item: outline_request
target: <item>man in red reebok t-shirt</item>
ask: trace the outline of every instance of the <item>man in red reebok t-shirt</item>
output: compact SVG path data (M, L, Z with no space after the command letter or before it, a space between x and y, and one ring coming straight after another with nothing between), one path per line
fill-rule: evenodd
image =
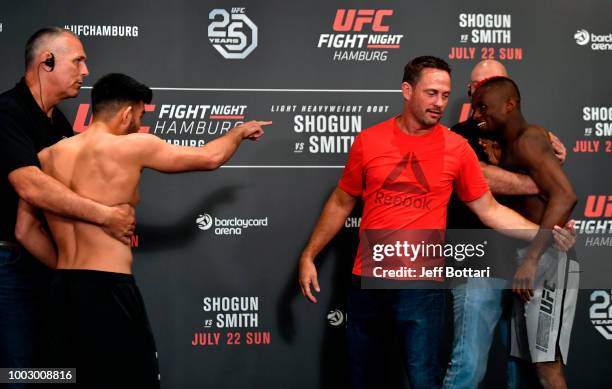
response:
M423 231L444 231L446 223L447 206L452 189L488 227L515 231L515 237L532 240L538 227L513 211L497 203L489 190L474 152L463 138L439 124L450 94L450 68L445 61L434 57L417 57L406 66L402 86L404 105L402 114L361 132L355 140L338 186L327 201L309 241L300 258L299 280L303 295L312 302L317 303L310 286L320 292L314 258L339 230L360 196L364 205L360 234L361 241L353 270L353 286L349 292L347 335L351 384L354 388L379 387L384 361L384 338L392 332L399 337L411 388L435 388L441 385L443 370L441 351L444 330L445 292L436 286L439 274L417 277L410 284L421 283L420 288L381 290L361 289L361 278L371 278L372 253L363 244L364 236L372 232L404 232L421 236ZM429 266L440 264L435 260Z

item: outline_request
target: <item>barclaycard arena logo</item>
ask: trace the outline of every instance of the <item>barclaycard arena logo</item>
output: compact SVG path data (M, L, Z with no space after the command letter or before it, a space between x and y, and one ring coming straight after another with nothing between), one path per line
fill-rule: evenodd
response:
M197 216L196 223L199 229L204 231L208 230L212 227L213 223L213 218L208 214L205 213Z
M213 9L209 14L209 19L211 22L208 27L208 37L210 42L217 51L226 59L244 59L257 47L258 41L258 28L248 17L245 13L245 8L231 8L231 13L224 9Z
M590 47L592 50L599 51L612 50L612 33L608 34L599 34L589 33L586 29L581 29L576 31L573 36L577 44L581 46L585 46L591 43Z
M387 61L390 50L399 49L403 34L389 34L391 28L388 22L394 13L394 9L337 9L332 25L333 33L320 33L317 45L318 48L333 49L333 61Z
M612 291L604 290L596 290L591 293L590 301L594 303L590 306L589 315L591 322L597 331L607 340L612 340L612 303L611 299L612 295Z
M578 30L574 35L574 40L575 38L577 44L583 46L589 43L590 39L590 36L587 30L581 29L583 30Z
M227 218L220 218L214 217L207 213L200 213L196 218L196 225L198 229L205 231L212 230L215 235L242 235L244 230L256 228L268 228L268 217L262 218L241 218L237 217Z
M345 314L339 309L333 309L335 310L330 310L327 315L327 319L330 325L334 327L337 327L341 325L345 322Z

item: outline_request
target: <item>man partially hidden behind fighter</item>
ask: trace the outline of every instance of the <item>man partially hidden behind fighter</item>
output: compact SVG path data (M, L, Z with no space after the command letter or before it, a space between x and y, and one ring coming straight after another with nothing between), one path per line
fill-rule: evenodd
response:
M499 166L507 170L529 175L540 190L540 195L514 197L510 207L531 221L541 226L536 237L524 254L525 250L519 256L523 258L514 278L513 289L524 303L517 304L519 309L513 320L512 354L534 362L540 383L546 388L567 388L561 362L566 361L577 294L577 264L568 260L566 253L549 248L551 241L551 231L555 225L563 225L569 217L577 201L576 195L558 160L555 156L547 132L544 128L527 123L521 112L519 91L514 81L506 77L494 77L481 83L476 90L472 99L473 115L484 135L492 138L500 144Z
M49 213L44 213L57 247L57 255L53 244L36 217L36 210L21 199L15 235L33 255L52 267L58 267L49 294L48 314L49 360L51 367L77 367L77 382L87 387L105 388L120 387L144 388L159 387L156 349L142 298L132 276L132 255L130 247L107 235L99 226ZM258 140L263 134L262 127L272 122L251 121L238 126L202 147L182 147L171 145L154 135L138 133L145 104L151 102L152 92L148 87L123 74L108 74L95 84L92 91L93 120L87 131L42 150L39 155L43 170L82 196L109 205L127 203L135 207L139 199L139 180L143 167L169 173L216 169L231 157L244 139Z

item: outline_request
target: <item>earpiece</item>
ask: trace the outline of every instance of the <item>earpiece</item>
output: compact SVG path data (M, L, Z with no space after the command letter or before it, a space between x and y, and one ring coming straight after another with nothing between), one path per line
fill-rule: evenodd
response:
M54 69L55 63L54 53L49 53L49 56L43 62L43 64L49 67L51 72Z

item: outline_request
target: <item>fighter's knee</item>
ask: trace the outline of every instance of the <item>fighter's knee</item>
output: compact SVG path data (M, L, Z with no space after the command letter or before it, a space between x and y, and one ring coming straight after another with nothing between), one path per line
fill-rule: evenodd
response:
M561 364L559 361L553 362L535 363L536 372L541 385L544 388L557 388L561 389L567 387L566 384Z

